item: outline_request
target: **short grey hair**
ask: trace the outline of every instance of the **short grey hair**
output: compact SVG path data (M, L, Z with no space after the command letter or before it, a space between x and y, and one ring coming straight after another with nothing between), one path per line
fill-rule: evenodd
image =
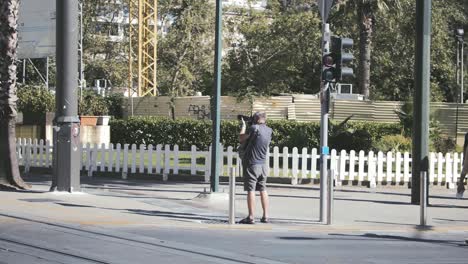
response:
M253 122L256 124L261 124L266 123L266 118L267 120L266 113L264 112L256 112L255 114L254 112L253 118Z

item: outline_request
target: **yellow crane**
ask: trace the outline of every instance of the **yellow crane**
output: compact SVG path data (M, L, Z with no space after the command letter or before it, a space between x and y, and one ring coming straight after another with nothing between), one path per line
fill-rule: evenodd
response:
M158 96L157 83L157 32L158 28L157 5L157 0L129 0L129 96L131 96L136 92L139 97L149 95L154 96Z

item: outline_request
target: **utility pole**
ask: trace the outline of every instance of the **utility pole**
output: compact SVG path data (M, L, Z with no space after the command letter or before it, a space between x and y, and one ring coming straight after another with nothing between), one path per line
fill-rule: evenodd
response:
M415 69L415 93L413 97L414 113L413 145L411 191L411 204L420 204L420 193L421 189L420 182L420 178L421 172L427 172L429 167L429 108L430 86L430 55L431 33L431 4L432 0L416 0L416 46Z
M56 103L57 107L56 111L55 124L54 154L54 179L51 190L65 191L69 192L80 191L80 141L80 121L78 117L78 102L77 98L78 78L78 0L57 0L57 30L56 34L57 44L57 76Z
M221 83L222 42L222 5L221 0L216 0L216 21L215 44L215 58L214 65L215 78L213 90L213 94L211 100L211 108L212 130L211 176L210 175L211 192L218 192L219 188L220 158L219 159L220 149L220 105Z

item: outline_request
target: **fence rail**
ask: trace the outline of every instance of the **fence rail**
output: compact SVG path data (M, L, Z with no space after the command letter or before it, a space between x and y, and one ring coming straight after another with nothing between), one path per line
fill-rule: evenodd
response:
M200 151L193 145L190 150L180 150L178 145L146 145L112 144L92 145L88 143L81 146L79 150L81 154L81 170L86 171L88 176L92 177L94 172L111 172L121 174L124 180L129 173L152 174L163 174L166 179L169 174L177 174L203 175L207 182L210 178L211 151ZM349 152L332 150L330 157L330 168L337 172L335 180L338 186L345 181L369 182L371 187L383 182L401 184L411 182L411 158L409 153L391 152L386 153L370 151L366 153L362 151L357 152L353 150ZM305 179L319 179L319 162L320 156L317 149L297 148L289 149L285 147L281 150L277 147L273 147L273 151L269 155L267 162L269 168L269 176L289 178L292 184L296 184ZM435 184L446 184L450 188L454 188L462 168L463 154L455 153L430 153L429 160L429 182ZM49 168L53 166L53 146L49 141L25 139L17 139L17 154L19 163L27 173L31 167ZM231 147L223 148L222 157L221 175L228 175L231 168L235 168L237 176L242 169L238 153Z

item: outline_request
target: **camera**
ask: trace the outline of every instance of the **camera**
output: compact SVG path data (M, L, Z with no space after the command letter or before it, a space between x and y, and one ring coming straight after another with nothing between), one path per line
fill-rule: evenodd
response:
M244 120L246 122L247 126L251 126L253 124L253 120L252 116L238 115L237 114L237 118L239 121Z

